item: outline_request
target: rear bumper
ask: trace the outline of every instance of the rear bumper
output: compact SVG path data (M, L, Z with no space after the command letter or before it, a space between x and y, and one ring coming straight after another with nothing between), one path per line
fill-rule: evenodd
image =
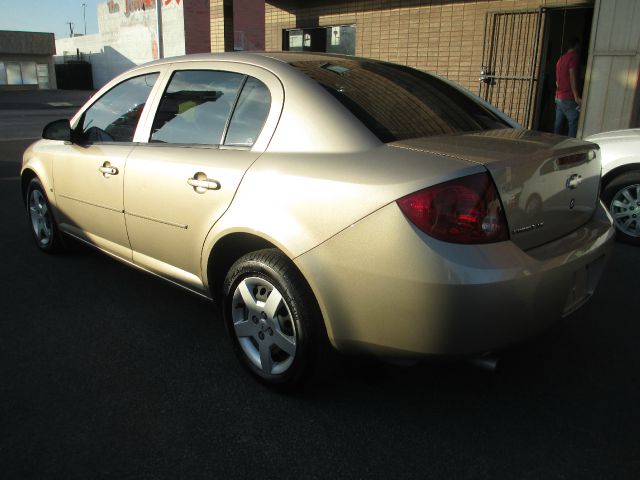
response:
M586 302L598 283L610 253L614 233L609 216L601 204L591 221L569 235L540 247L525 252L510 241L478 246L450 244L433 239L413 227L393 202L295 260L312 287L320 305L331 341L340 350L391 356L417 356L435 354L467 355L501 348L536 334Z

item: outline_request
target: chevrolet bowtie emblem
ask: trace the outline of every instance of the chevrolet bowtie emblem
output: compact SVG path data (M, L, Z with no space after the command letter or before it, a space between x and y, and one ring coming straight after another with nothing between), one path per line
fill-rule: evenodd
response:
M566 188L570 189L574 189L578 187L578 185L582 182L582 178L581 176L577 174L573 174L567 179L566 184Z

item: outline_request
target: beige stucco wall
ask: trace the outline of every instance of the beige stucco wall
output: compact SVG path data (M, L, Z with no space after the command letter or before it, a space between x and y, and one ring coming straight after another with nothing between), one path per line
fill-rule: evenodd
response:
M60 62L64 53L75 54L76 50L90 55L95 86L100 87L117 75L136 65L142 64L158 58L156 9L131 11L127 16L125 4L127 0L112 0L97 5L99 32L98 34L56 40L57 60ZM185 54L184 1L171 0L168 4L163 0L162 15L164 58Z

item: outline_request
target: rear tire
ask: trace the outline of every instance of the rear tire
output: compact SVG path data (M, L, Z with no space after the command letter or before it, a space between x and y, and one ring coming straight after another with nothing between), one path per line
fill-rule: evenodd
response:
M27 189L26 202L29 223L34 240L39 249L47 253L59 253L62 249L62 242L58 228L54 218L51 206L49 202L44 188L38 178L33 178L30 182Z
M225 323L236 353L245 367L261 381L271 386L290 387L315 378L323 365L329 361L331 350L317 302L301 274L288 258L276 249L264 249L244 255L231 266L224 283L224 313Z
M635 245L640 245L640 171L630 171L619 175L610 181L604 188L602 194L603 201L613 218L616 229L616 236L618 240Z

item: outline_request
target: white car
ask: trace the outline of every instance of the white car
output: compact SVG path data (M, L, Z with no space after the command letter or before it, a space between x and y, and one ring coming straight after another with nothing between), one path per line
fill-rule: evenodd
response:
M629 243L640 245L640 129L629 129L601 133L587 137L585 140L599 144L601 151L602 169L601 198L614 219L618 238Z

